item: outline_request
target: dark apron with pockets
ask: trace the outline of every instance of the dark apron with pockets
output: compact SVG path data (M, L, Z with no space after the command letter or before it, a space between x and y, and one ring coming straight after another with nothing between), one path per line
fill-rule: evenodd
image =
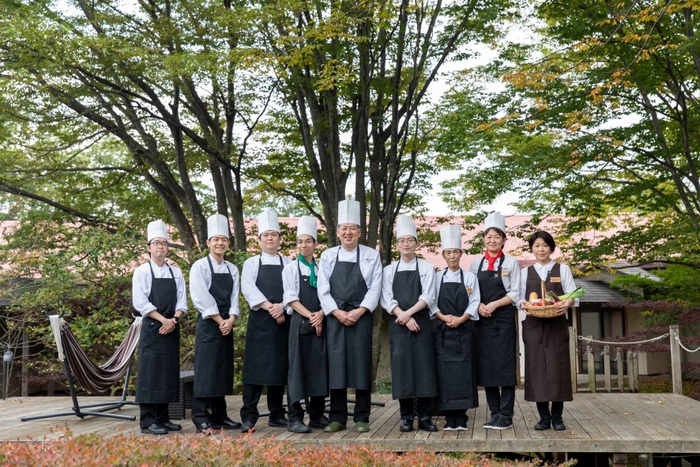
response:
M398 399L422 397L433 397L437 395L434 345L431 320L428 307L412 315L420 328L419 332L411 332L407 326L396 324L396 318L393 314L389 322L389 331L391 362L392 386L392 399ZM392 289L394 297L402 310L407 310L417 303L422 292L419 269L417 259L415 270L398 271L399 261L396 266Z
M179 326L176 325L173 332L163 335L159 334L159 330L162 324L157 320L147 316L143 318L139 341L138 356L138 372L137 389L135 399L137 403L164 403L177 402L179 398L179 372L180 368L179 353ZM177 287L172 270L166 262L171 278L156 278L151 264L149 261L152 278L152 282L149 300L164 317L171 318L175 315L177 303Z
M271 316L268 311L261 309L256 310L250 309L248 319L243 374L243 380L245 384L272 386L286 386L288 369L288 340L290 325L290 319L286 315L284 323L280 325ZM278 256L280 265L263 265L260 257L256 286L269 302L274 304L283 302L283 289L282 272L284 268L282 257Z
M309 397L328 396L328 361L326 343L327 330L325 325L321 336L316 336L316 330L307 319L295 311L292 311L289 338L289 350L288 395L290 401L295 402ZM296 260L299 278L299 301L309 312L316 312L322 309L316 288L311 287L309 283L309 275L302 276L298 260Z
M211 318L203 319L200 313L196 325L196 336L194 362L195 375L193 397L219 397L232 394L233 390L234 356L233 337L233 331L224 337L217 322ZM207 256L212 275L212 281L209 292L216 301L220 316L224 319L228 319L231 303L231 295L234 283L229 267L226 263L228 273L214 273L211 257Z
M482 317L474 323L475 331L475 342L477 362L477 375L478 385L486 387L505 387L516 386L517 382L516 372L517 360L516 356L517 344L516 316L514 306L510 304L496 309L489 318ZM505 257L501 257L497 271L482 271L485 258L481 259L477 273L481 295L481 302L487 304L505 297L507 293L501 278L503 264Z
M329 371L329 389L353 388L363 390L371 390L372 344L372 313L369 311L364 313L354 326L345 326L332 314L327 315L327 324L328 334L327 338ZM329 281L331 294L340 310L348 311L359 307L368 290L360 268L360 245L357 246L357 262L340 262L337 258Z
M525 350L525 400L538 402L561 401L573 401L570 366L569 337L568 321L565 315L552 318L539 318L528 315L522 323L523 329L522 333ZM564 294L560 276L560 264L555 264L549 274L545 282L546 288L558 295ZM525 298L532 292L541 292L541 279L532 265L528 270Z
M436 410L461 410L478 407L478 393L476 369L476 361L474 357L474 342L473 321L469 319L457 328L450 328L441 320L437 320L434 331L438 390L438 396L436 403ZM464 286L463 272L460 268L460 283L444 282L445 273L441 278L438 300L438 309L443 314L461 317L469 305L469 296Z

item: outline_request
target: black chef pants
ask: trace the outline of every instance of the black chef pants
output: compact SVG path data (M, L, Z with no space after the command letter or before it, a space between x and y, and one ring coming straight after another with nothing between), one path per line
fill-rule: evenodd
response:
M347 389L330 389L330 411L329 416L330 422L338 422L342 424L346 424L348 419L347 396ZM355 400L356 400L353 418L354 422L360 422L369 423L369 418L371 407L371 390L365 390L355 389Z
M263 390L263 385L244 384L242 398L243 405L240 411L240 415L243 423L248 422L257 423L259 416L259 412L257 407ZM267 386L267 405L270 413L269 418L274 420L284 418L285 412L283 403L284 395L284 386Z
M325 396L319 396L317 397L306 398L305 403L306 411L309 415L309 419L312 421L319 421L323 416L325 405ZM299 401L289 404L289 422L303 421L304 417L304 409Z
M541 419L548 421L552 420L556 420L558 421L562 420L564 402L551 402L551 413L550 411L549 402L538 402L536 403L539 415L540 415Z
M497 415L512 420L514 413L515 390L515 386L508 387L484 387L488 405L492 416Z
M431 405L432 397L422 397L418 398L409 398L399 399L401 420L414 420L414 403L415 401L417 415L419 420L427 420L431 418Z
M229 419L227 412L227 406L224 395L217 397L193 397L191 412L191 418L195 426L199 426L203 423L208 423L213 426L220 425L225 421ZM211 414L207 410L208 406L211 410Z
M151 424L156 423L166 422L170 421L168 409L168 403L139 403L140 413L140 428L144 429L149 427Z

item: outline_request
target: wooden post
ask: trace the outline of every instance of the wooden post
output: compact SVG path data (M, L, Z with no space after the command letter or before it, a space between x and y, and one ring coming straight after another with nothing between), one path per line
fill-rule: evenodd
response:
M612 392L611 377L610 349L609 345L605 345L603 353L604 371L605 388L606 392L610 393Z
M592 349L588 346L586 351L587 355L587 362L589 382L589 389L591 393L596 393L596 381L595 368L594 353Z
M569 342L570 364L571 377L572 391L573 394L577 393L577 356L576 352L577 346L577 337L574 329L571 325L569 328Z
M617 383L619 392L622 393L624 392L624 376L623 355L622 348L617 346L616 351L616 356L617 378Z
M671 325L669 329L670 333L669 339L670 339L671 366L672 376L673 393L682 395L682 384L681 361L681 350L676 336L679 336L679 329L678 325Z
M632 367L634 374L634 392L637 393L639 392L639 370L638 353L637 351L633 351L632 355L632 359L633 363Z
M634 392L635 383L634 380L634 371L633 364L634 364L632 356L633 351L629 350L631 351L627 351L627 365L628 383L628 387L630 392Z
M29 389L27 380L28 372L28 367L27 363L29 360L29 340L27 331L23 328L22 335L22 366L21 373L22 377L21 386L21 397L28 397L28 389Z

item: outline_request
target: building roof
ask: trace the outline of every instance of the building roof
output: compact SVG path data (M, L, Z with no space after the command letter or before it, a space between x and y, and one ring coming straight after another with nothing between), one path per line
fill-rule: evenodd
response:
M574 281L577 287L582 287L586 289L586 293L583 297L579 299L579 303L597 303L620 302L624 302L629 300L631 296L613 288L604 282L595 280L587 280L584 278L575 278Z

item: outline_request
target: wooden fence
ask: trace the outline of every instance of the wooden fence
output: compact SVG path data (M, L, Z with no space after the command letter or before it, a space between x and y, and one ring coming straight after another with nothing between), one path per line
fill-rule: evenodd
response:
M623 364L626 365L628 380L627 392L639 392L639 371L638 352L631 350L624 351L622 345L636 344L641 342L632 343L613 343L605 344L602 351L603 363L603 369L604 391L609 393L613 391L612 362L616 363L617 368L616 383L618 392L625 392ZM670 345L671 366L673 393L682 395L681 348L679 329L678 325L671 325L669 329L668 337ZM577 344L579 340L587 341L594 341L590 336L581 338L575 334L573 327L570 327L570 351L573 393L577 393L577 350ZM597 392L595 366L595 350L589 345L586 349L583 356L587 363L589 392L593 393Z

